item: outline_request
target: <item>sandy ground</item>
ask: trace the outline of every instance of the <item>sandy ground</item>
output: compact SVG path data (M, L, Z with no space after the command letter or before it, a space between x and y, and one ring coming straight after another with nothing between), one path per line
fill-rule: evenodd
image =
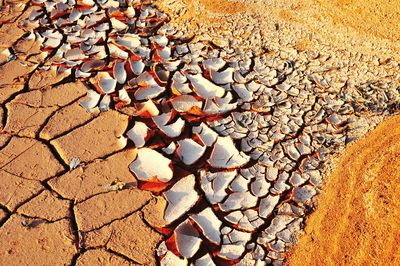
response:
M78 104L86 92L85 85L61 82L64 77L34 67L33 63L39 61L39 48L30 42L18 40L25 33L15 25L27 16L18 17L23 10L6 10L1 17L1 23L17 17L11 24L2 24L0 30L0 48L7 48L13 45L20 59L0 66L0 113L2 117L0 141L0 245L1 265L70 265L154 265L154 249L163 237L157 230L163 222L162 218L165 202L160 198L155 198L149 193L138 189L126 166L134 159L135 151L131 149L121 151L121 137L128 123L128 117L115 111L89 115ZM400 117L387 121L365 139L349 148L331 177L319 202L318 209L308 221L305 235L289 262L294 265L337 265L345 261L349 265L400 265L396 243L400 240L398 223L400 206L396 200L400 190L398 183L399 170ZM330 42L343 43L356 36L360 45L355 47L375 53L376 47L367 47L377 39L376 45L387 50L385 54L395 53L400 35L400 6L394 1L361 0L321 1L266 1L252 5L241 2L198 0L183 0L190 10L176 22L191 18L192 23L220 23L217 14L235 16L244 12L264 13L272 17L271 27L278 21L301 26ZM68 165L74 157L80 158L81 164L71 172ZM312 40L298 38L298 44L308 48ZM337 39L340 31L344 37Z
M385 121L363 139L349 147L339 161L336 169L328 179L322 194L318 200L317 209L307 222L305 229L306 233L289 259L289 265L400 265L400 249L398 245L400 238L400 204L398 200L400 192L400 116L396 116Z
M172 14L176 13L176 2L188 11L180 13L173 19L177 24L184 23L190 28L197 29L208 27L215 29L215 37L222 31L230 31L229 26L236 23L258 28L265 33L265 42L268 46L275 39L280 46L293 45L300 49L311 49L326 45L335 46L336 50L347 49L357 52L366 53L382 57L399 59L398 53L400 49L400 6L397 1L389 0L385 1L373 0L335 0L331 1L311 0L300 1L290 0L285 1L275 0L218 1L208 0L159 0L155 2L164 10ZM234 21L227 23L228 19ZM275 30L277 25L280 30ZM255 21L258 25L254 25ZM294 40L294 44L290 42Z

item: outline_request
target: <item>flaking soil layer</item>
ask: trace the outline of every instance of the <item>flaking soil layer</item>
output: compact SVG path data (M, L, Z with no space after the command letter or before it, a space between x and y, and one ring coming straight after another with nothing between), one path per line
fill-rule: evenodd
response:
M317 211L310 217L305 228L306 233L300 240L290 257L288 265L400 265L400 249L398 244L400 240L400 204L398 200L400 193L400 116L396 116L389 119L380 125L363 139L349 147L340 159L335 170L329 178L322 193L318 199Z

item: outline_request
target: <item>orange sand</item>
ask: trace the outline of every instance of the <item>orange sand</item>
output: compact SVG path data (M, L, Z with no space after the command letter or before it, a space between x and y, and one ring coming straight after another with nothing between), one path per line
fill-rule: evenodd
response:
M293 252L289 260L289 265L400 265L400 200L400 116L396 116L381 124L364 139L351 146L340 159L336 169L329 178L322 195L318 199L317 211L310 217L305 228L306 232Z

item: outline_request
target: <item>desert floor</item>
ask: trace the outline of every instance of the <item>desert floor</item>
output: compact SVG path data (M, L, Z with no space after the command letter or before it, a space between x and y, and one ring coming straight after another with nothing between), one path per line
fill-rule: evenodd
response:
M137 183L128 167L136 156L136 150L125 143L124 134L130 122L129 114L113 110L88 114L79 104L86 96L87 88L81 81L73 82L53 71L35 67L42 60L39 46L35 41L22 39L26 29L17 26L26 19L34 8L12 7L5 5L0 13L0 52L11 47L18 55L17 59L0 65L0 180L0 265L156 265L156 247L163 240L164 212L167 202L162 196L138 188ZM357 134L359 139L340 151L341 156L332 161L313 212L306 221L304 233L288 257L287 265L399 265L400 217L400 204L397 198L400 194L400 116L391 114L383 117L372 116ZM400 59L400 6L396 1L358 0L319 1L315 0L298 1L158 0L154 4L171 16L171 22L201 39L202 31L207 32L207 38L218 40L224 33L229 40L235 34L231 27L250 24L261 32L263 39L251 43L259 49L270 48L274 51L289 47L302 51L325 49L336 51L349 50L352 54L348 60L356 60L357 55L368 55L382 63ZM245 41L252 36L242 31L236 38ZM81 162L72 170L70 164L77 157ZM4 62L7 56L2 53L0 61Z

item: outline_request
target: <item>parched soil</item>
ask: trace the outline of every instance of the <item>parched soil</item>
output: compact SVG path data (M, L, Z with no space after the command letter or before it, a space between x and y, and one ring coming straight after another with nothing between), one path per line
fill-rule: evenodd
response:
M11 6L0 12L0 52L11 46L18 55L18 59L0 65L0 265L155 265L155 248L163 236L155 229L163 222L164 198L155 199L151 193L137 188L135 179L127 167L136 158L136 149L126 148L126 141L123 135L128 125L128 116L113 110L103 113L94 112L89 114L79 104L85 97L88 88L83 83L64 80L66 74L59 74L53 69L42 69L39 62L43 59L38 42L23 38L24 30L17 26L37 7L30 7L23 13L23 6ZM70 163L78 157L81 162L70 168ZM8 58L1 52L0 62Z
M323 17L327 15L333 20L334 24L342 24L351 27L357 31L362 32L368 35L373 35L380 38L388 39L394 41L398 41L400 37L400 24L398 23L400 20L400 5L396 1L362 0L335 0L333 1L318 1L321 6L326 9L326 13L319 14Z
M23 9L3 12L0 17L1 23L16 18L14 23L3 24L0 28L0 51L12 46L18 54L18 59L0 66L0 192L0 264L13 265L17 264L54 265L74 264L79 265L155 265L155 246L163 239L158 229L164 224L163 213L166 203L162 197L155 198L148 192L140 190L135 186L135 179L126 167L136 156L134 149L124 149L123 134L129 122L128 116L116 111L88 114L79 104L87 90L84 84L70 82L56 72L39 69L37 64L42 60L39 47L33 41L23 39L24 30L15 26L36 8L32 7L20 17ZM350 147L331 176L319 201L317 210L308 221L305 234L290 260L290 265L304 264L309 265L400 265L398 243L400 239L400 204L397 200L400 193L399 181L400 173L400 117L398 116L381 125L365 139ZM220 21L206 14L198 15L204 10L214 14L236 15L249 11L275 15L271 25L280 20L307 25L320 25L319 31L330 23L344 27L343 31L354 31L366 36L371 35L396 43L400 36L400 6L393 1L382 2L375 0L319 1L307 0L301 2L290 0L283 4L276 0L251 5L243 1L239 2L224 0L184 0L191 8L184 17L196 17L194 22L198 23L205 18L216 23ZM74 170L68 166L75 157L82 161Z
M218 29L233 30L226 26L228 20L233 21L239 25L243 24L261 29L267 40L275 36L274 23L280 26L279 38L290 40L297 39L298 45L313 48L316 42L326 45L334 45L339 49L349 49L355 52L365 52L378 56L399 58L396 52L400 51L400 5L392 0L383 1L375 0L335 0L331 1L309 0L302 1L290 0L285 1L277 0L225 0L221 1L207 0L157 0L156 3L164 10L169 13L174 13L175 9L174 5L178 2L188 10L181 13L174 19L177 24L187 24L194 28L214 27L217 37Z
M290 256L289 265L400 265L400 248L398 244L400 240L400 204L399 200L400 192L400 116L396 116L384 122L362 140L349 147L338 163L336 169L329 178L322 193L318 199L317 210L309 219L305 228L306 233L300 240L298 245Z
M287 1L283 4L279 4L276 0L268 1L245 1L223 0L219 1L211 0L183 0L192 12L197 12L194 10L197 6L213 14L231 14L242 13L248 11L255 13L256 10L260 10L274 14L279 14L279 17L285 20L306 23L307 21L312 22L318 22L325 24L332 19L333 25L350 27L359 32L394 41L398 41L400 37L400 6L395 1L363 0L343 0L323 1L315 0L295 1L291 0ZM207 15L198 13L198 15Z
M241 12L247 8L247 5L243 3L238 3L233 1L225 0L216 1L208 0L199 0L200 3L211 12L214 12L226 14L232 14L236 13ZM186 2L190 2L190 0L189 1Z

